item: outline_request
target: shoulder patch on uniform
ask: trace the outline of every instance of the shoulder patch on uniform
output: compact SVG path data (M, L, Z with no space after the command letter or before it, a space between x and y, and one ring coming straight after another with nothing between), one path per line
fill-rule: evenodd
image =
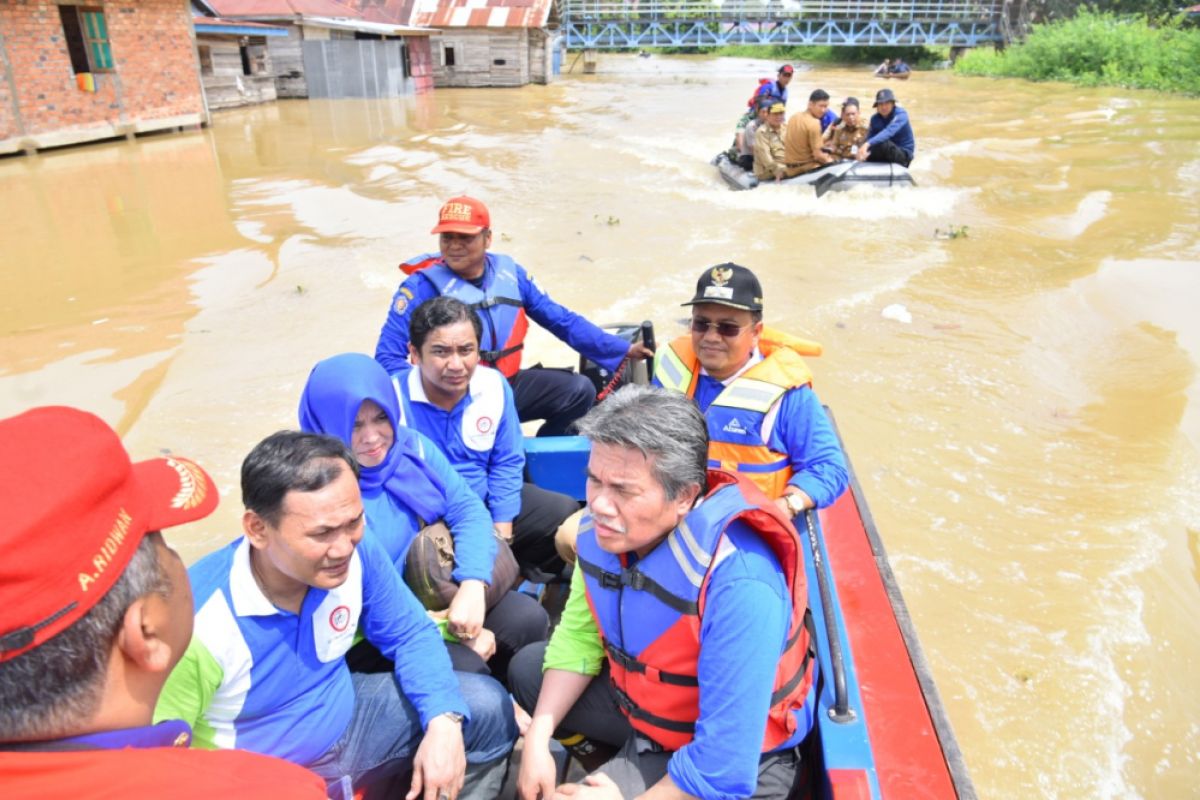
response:
M393 308L396 314L403 314L407 308L409 300L401 294L397 296ZM402 293L406 291L402 289Z

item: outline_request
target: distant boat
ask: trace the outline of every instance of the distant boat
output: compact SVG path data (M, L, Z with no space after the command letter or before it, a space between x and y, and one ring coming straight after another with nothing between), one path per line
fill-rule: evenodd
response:
M907 168L897 164L869 162L844 161L832 164L813 171L778 181L782 184L797 185L815 185L819 197L828 191L840 191L863 185L883 187L902 186L916 186L915 182ZM716 166L722 178L732 189L740 191L756 188L761 181L751 173L744 170L730 159L726 151L715 156L711 163Z

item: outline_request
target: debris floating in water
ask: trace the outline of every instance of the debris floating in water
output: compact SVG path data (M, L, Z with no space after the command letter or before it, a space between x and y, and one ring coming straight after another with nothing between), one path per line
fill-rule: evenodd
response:
M962 238L968 238L969 226L965 225L958 226L952 225L947 230L935 229L934 234L935 239L948 240L952 240Z
M907 324L911 324L913 318L911 314L903 304L891 304L884 308L880 314L883 318Z

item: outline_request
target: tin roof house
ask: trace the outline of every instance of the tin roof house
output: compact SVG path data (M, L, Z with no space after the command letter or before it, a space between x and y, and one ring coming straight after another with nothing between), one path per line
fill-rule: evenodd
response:
M434 58L433 71L434 84L439 87L518 86L530 83L547 84L559 73L565 45L558 33L559 25L554 0L415 0L410 23L440 31L433 43Z
M408 24L414 0L206 0L205 4L222 19L258 22L283 29L287 35L266 39L266 49L278 97L355 98L395 97L433 88L430 37L435 31Z

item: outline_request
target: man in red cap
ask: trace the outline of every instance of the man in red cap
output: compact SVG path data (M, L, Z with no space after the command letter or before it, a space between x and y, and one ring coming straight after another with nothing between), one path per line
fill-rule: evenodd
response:
M192 638L192 596L187 573L178 555L163 540L161 529L203 518L215 509L219 496L210 478L199 466L183 458L169 457L132 464L117 435L100 418L74 409L49 406L0 421L0 505L6 517L0 528L0 767L0 783L6 797L106 796L196 798L247 796L325 797L324 784L317 776L293 764L255 754L190 750L190 728L179 720L150 725L159 691Z
M596 390L588 378L562 370L535 368L520 369L521 355L529 317L577 351L612 374L627 359L652 358L653 352L639 342L631 343L607 332L552 300L520 265L509 256L487 252L492 240L489 209L480 201L467 195L449 199L440 209L438 223L430 232L439 235L440 254L422 254L400 265L409 276L398 289L378 341L375 357L391 374L408 369L411 312L423 303L440 295L456 297L478 313L484 325L480 346L481 363L498 369L510 381L520 421L545 420L538 435L564 435L574 421L585 414L595 402Z
M756 92L756 97L761 96L770 97L786 106L788 99L788 86L794 74L794 68L789 63L779 67L776 80L763 83Z

